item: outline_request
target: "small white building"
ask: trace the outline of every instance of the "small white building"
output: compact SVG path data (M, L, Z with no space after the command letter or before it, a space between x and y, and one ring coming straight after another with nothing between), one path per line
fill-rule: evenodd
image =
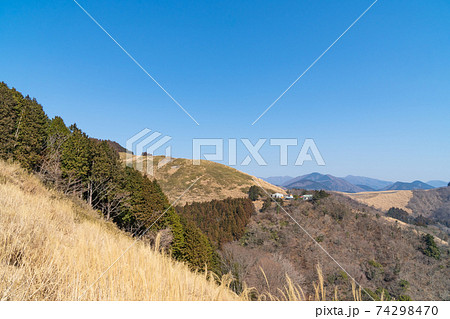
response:
M284 197L284 195L280 193L275 193L271 195L272 198L283 199Z
M300 198L306 201L308 200L312 200L313 199L313 195L308 194L300 196Z

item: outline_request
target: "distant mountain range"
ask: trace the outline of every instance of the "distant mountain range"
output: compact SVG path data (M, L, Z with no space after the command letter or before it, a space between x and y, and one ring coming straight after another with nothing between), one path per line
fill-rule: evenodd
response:
M410 183L402 182L397 182L389 186L382 189L383 190L418 190L423 189L421 190L433 189L434 187L430 185L420 181L416 180L416 181Z
M358 186L352 184L341 178L336 177L331 175L325 175L318 173L309 174L297 177L286 182L283 186L288 188L307 189L320 190L320 189L337 191L348 192L352 193L365 191L364 189Z
M405 190L432 189L436 187L443 187L448 186L446 182L439 180L434 180L427 183L420 181L415 181L410 183L404 182L394 182L382 180L361 176L355 176L351 175L341 178L328 174L313 173L300 176L294 178L289 176L278 176L263 178L263 179L272 184L288 188L292 188L312 190L317 190L321 189L333 191L338 191L352 193L370 191L399 190Z
M387 181L371 178L361 176L357 176L349 175L343 178L343 179L355 185L365 186L366 187L371 188L367 190L378 190L393 184L393 182L389 181Z
M275 177L270 177L264 178L264 180L274 185L281 186L286 182L293 179L293 177L289 176L273 176Z

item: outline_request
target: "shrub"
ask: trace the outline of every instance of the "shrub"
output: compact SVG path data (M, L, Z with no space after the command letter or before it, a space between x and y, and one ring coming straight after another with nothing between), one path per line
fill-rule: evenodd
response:
M261 209L261 212L263 212L267 210L267 209L271 207L272 202L271 198L267 197L265 200Z
M388 301L392 300L392 298L387 290L381 287L378 287L374 293L372 290L366 288L365 291L376 301Z
M380 295L379 299L384 301L388 301L392 300L392 298L388 291L385 288L379 287L375 292L379 297Z
M254 185L249 188L248 195L250 200L254 201L258 199L260 195L260 188Z
M434 240L434 236L430 235L431 234L427 234L422 237L425 246L421 248L421 250L426 256L439 260L440 258L441 253L439 248L436 244Z
M382 265L374 260L369 260L368 264L369 262L369 266L370 265L376 268L382 269L383 267Z
M315 239L318 243L323 242L324 239L324 235L320 235L315 238Z
M330 194L323 190L315 190L313 194L313 200L316 201L321 199L324 198L328 197Z
M409 213L404 210L399 208L393 207L391 207L386 214L386 216L402 221L406 223L412 223L412 219Z
M407 290L408 289L410 285L408 281L404 280L400 280L399 285L403 290Z
M412 298L408 295L400 295L398 299L400 301L412 301Z

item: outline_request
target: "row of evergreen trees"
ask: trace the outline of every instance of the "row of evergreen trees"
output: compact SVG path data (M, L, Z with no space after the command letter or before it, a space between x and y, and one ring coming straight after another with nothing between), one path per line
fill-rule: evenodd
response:
M114 221L119 227L139 236L150 226L155 230L170 228L172 233L171 254L175 259L188 262L193 268L202 269L207 265L209 269L219 272L219 260L214 248L210 241L193 222L179 216L169 202L156 180L151 180L136 170L122 165L118 153L108 142L91 138L74 124L67 127L61 117L49 119L40 104L36 101L1 82L0 87L0 158L16 161L28 170L37 173L46 184L70 195L79 197L85 200L96 210L103 214L106 219Z

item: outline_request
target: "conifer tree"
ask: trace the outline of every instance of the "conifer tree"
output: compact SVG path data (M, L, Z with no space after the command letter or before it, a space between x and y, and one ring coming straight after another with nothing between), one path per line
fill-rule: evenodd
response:
M120 169L119 156L116 151L111 148L106 141L91 140L92 150L92 159L91 168L88 180L87 189L88 195L87 193L88 203L92 206L100 206L108 210L107 215L107 219L109 219L111 214L111 201L118 199L120 192L117 182L116 177Z
M85 189L90 174L92 159L92 151L91 142L85 133L83 133L75 124L70 127L71 133L62 146L61 157L61 168L63 176L72 187L73 192L82 193Z
M67 139L71 131L66 126L61 117L56 116L56 117L50 120L48 128L46 145L45 150L43 153L43 160L39 169L39 173L44 182L51 185L57 189L64 191L64 187L65 185L62 177L61 164L61 158L62 146Z
M42 159L42 155L44 151L46 142L49 122L49 120L42 107L36 100L28 96L21 100L21 109L16 128L14 147L14 158L22 164L24 168L31 170L35 170L40 166Z
M13 89L9 89L7 85L3 82L0 82L0 152L0 157L4 159L11 158L13 154L15 142L15 136L17 129L18 120L20 112L21 107L20 103L21 99L23 99L22 95Z

